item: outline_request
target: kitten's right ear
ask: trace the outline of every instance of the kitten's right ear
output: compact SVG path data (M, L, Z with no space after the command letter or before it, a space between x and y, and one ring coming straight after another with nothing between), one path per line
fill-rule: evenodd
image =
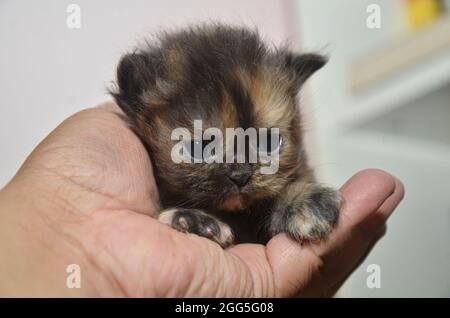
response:
M116 101L125 113L129 116L134 117L136 112L143 107L141 99L144 91L153 85L155 76L155 69L151 59L149 56L142 53L132 53L126 55L121 58L117 71L117 79L118 91L112 93Z
M286 66L293 72L295 80L297 87L301 87L306 81L311 76L317 71L323 67L327 62L327 58L322 55L311 53L305 54L288 54L286 58Z

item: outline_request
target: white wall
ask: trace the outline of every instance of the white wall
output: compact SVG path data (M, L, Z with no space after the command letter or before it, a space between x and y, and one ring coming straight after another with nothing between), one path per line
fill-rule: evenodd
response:
M360 297L450 297L450 198L448 194L450 187L450 132L448 125L450 118L450 47L386 79L364 92L355 95L350 88L350 65L357 57L366 56L387 46L407 31L406 14L402 7L407 2L386 0L300 0L298 8L302 46L313 48L321 48L331 56L329 63L311 82L311 100L314 105L321 157L318 163L326 180L338 185L358 170L370 167L385 169L402 180L406 189L405 199L389 220L387 234L340 291L340 296ZM381 289L369 289L365 281L369 275L366 271L368 264L378 264L381 270ZM381 29L371 29L366 26L368 4L378 4L381 9Z

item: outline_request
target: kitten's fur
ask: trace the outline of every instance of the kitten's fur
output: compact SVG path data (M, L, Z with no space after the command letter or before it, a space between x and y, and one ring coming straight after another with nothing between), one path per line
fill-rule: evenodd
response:
M122 57L117 73L118 89L112 92L115 100L128 117L134 130L142 139L150 153L161 200L161 211L159 219L177 229L211 238L223 246L241 242L257 242L264 243L275 234L282 232L299 241L319 239L328 233L337 221L341 196L337 191L318 184L310 167L302 143L301 114L295 97L304 82L326 63L325 57L314 54L296 54L286 49L271 49L263 43L257 33L246 29L220 25L196 26L179 32L164 34L157 43ZM192 128L194 119L203 119L203 128L216 127L223 131L227 128L278 127L283 140L278 172L274 174L260 174L259 163L226 163L176 164L171 159L171 149L175 142L171 140L171 131L178 127ZM229 179L232 174L241 178L241 186Z

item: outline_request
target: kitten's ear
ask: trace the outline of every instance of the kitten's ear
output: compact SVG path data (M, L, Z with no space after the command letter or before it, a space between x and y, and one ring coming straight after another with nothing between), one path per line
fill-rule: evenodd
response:
M313 74L327 63L328 59L324 56L317 54L311 53L306 54L289 54L286 58L286 66L293 72L295 80L296 85L299 87Z
M118 91L112 93L116 101L125 113L130 116L136 115L135 112L139 110L142 106L141 100L143 92L150 87L154 83L155 75L155 68L150 56L142 53L132 53L126 55L121 58L117 71L117 79Z

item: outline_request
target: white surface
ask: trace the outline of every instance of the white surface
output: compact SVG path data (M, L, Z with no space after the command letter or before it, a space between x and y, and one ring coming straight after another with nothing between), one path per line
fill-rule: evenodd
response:
M450 297L450 278L448 272L450 265L450 249L448 245L450 238L450 199L447 192L450 187L450 155L447 151L444 157L440 150L428 149L427 144L412 142L399 138L393 138L388 135L364 134L356 134L351 136L343 136L335 146L334 153L337 168L333 178L342 182L353 172L368 166L381 168L391 172L404 182L407 192L404 201L389 221L387 234L377 245L365 261L346 283L339 293L340 297ZM366 271L368 264L378 264L381 270L381 289L369 289L365 283L369 274Z

